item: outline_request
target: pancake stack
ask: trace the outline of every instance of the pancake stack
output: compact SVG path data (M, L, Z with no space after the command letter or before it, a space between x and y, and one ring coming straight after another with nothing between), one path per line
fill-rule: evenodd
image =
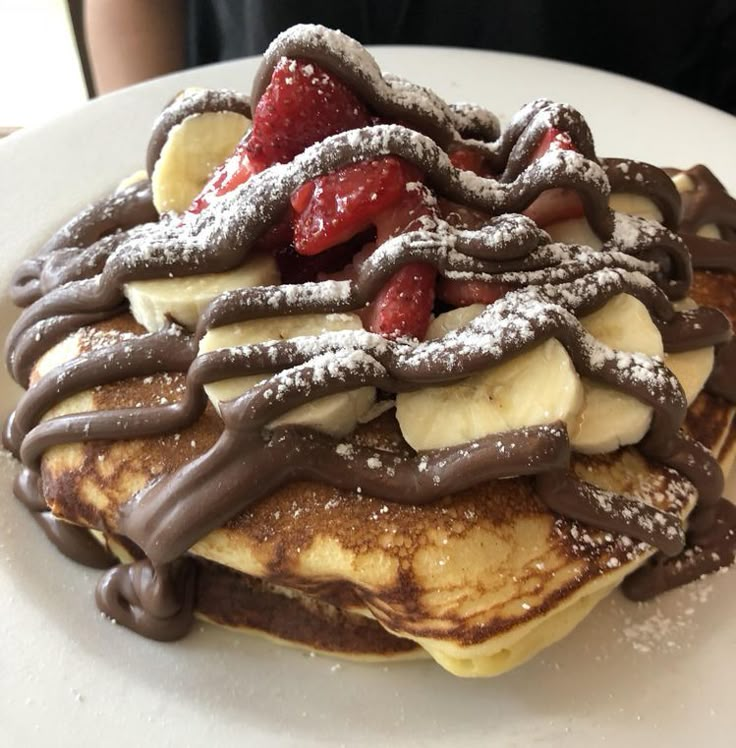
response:
M520 110L502 131L494 114L473 105L448 105L432 92L381 72L358 42L321 27L299 25L279 36L265 54L250 97L230 91L186 90L170 101L154 125L145 170L63 226L16 274L11 292L24 311L8 338L8 366L27 391L6 428L5 441L25 465L14 488L52 540L68 555L86 564L110 568L97 586L97 605L110 617L145 636L165 640L184 636L194 617L329 654L371 660L428 655L457 676L489 676L511 669L565 635L614 587L642 600L734 561L735 508L720 495L735 454L732 342L736 205L705 167L668 173L637 161L598 158L584 118L570 107L539 99Z

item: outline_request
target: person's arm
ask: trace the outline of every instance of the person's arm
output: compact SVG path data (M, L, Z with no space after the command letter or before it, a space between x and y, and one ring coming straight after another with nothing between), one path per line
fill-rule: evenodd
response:
M84 23L88 55L97 93L101 94L180 69L184 66L185 27L184 14L185 4L183 0L84 0Z

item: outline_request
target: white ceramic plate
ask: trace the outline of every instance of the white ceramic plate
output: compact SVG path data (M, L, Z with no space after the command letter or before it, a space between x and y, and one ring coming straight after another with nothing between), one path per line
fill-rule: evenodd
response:
M12 499L10 481L14 468L9 458L0 465L3 486L0 511L0 745L206 745L210 746L346 744L401 745L596 745L605 742L629 746L734 745L733 667L736 650L736 573L723 573L639 607L616 595L603 603L571 636L519 670L489 682L454 679L429 662L384 666L344 664L203 626L181 643L166 645L149 642L103 620L94 607L93 590L97 575L62 558L45 540L27 513ZM625 155L667 165L711 164L732 191L736 191L736 120L721 112L650 86L585 68L513 55L430 48L378 48L375 53L384 68L433 87L448 100L477 100L506 118L525 102L540 95L572 103L589 119L600 155ZM64 118L0 142L2 262L0 288L6 289L8 275L21 258L32 253L55 226L141 165L152 120L165 102L185 85L228 86L247 91L258 61L246 60L186 72L105 97ZM9 413L18 390L2 380L2 415ZM4 294L0 314L3 336L15 314Z

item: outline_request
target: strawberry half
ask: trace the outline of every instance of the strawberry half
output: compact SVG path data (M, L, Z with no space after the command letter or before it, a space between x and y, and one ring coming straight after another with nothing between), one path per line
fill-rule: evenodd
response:
M478 229L487 223L490 219L490 215L480 210L459 204L442 197L437 197L437 214L454 227L470 229Z
M482 155L477 151L467 148L457 148L448 153L449 158L452 164L458 169L470 171L482 176L489 176L490 172Z
M251 165L242 141L233 153L223 164L219 166L198 196L194 199L187 212L196 214L207 208L219 197L229 192L245 182L256 172ZM293 236L291 210L288 216L279 223L273 225L268 229L256 241L252 249L253 252L262 252L275 255L291 244Z
M283 58L275 68L269 85L260 100L253 115L253 124L250 134L237 147L234 153L219 167L189 208L189 212L198 213L212 202L213 198L227 193L256 173L277 162L287 162L311 145L333 134L371 124L371 119L364 107L347 86L315 64Z
M512 288L508 285L501 283L488 283L480 281L448 278L440 278L437 289L437 295L440 300L454 307L468 306L476 303L491 304L501 298Z
M573 190L557 188L544 191L523 213L536 222L538 226L543 227L561 221L584 216L584 210L579 195ZM548 128L540 140L532 156L532 161L539 159L549 150L577 150L572 142L569 134L556 128Z
M331 254L344 243L372 226L376 227L376 241L374 245L366 245L354 260L366 258L375 248L392 237L415 227L419 218L431 213L421 189L406 190L409 184L418 181L420 174L416 168L397 157L391 156L348 166L307 183L292 195L292 207L296 215L294 227L294 245L297 252L307 256ZM433 304L436 273L433 267L425 263L413 263L396 272L387 282L362 315L367 328L382 335L423 337L429 322ZM348 267L340 275L348 278L354 269Z
M258 171L276 163L286 163L308 147L333 134L370 125L371 119L362 103L345 84L315 64L300 60L282 58L274 69L271 80L255 108L251 133L245 144L245 149L251 162Z
M437 272L429 263L415 262L402 267L386 282L370 305L361 314L366 328L385 337L398 337L405 336L423 339L430 321L435 295L434 291ZM433 211L425 202L420 190L404 191L404 198L392 208L386 211L376 220L377 236L376 247L392 237L416 229L421 217L432 215Z
M391 156L344 167L338 171L318 178L305 184L292 195L292 207L297 215L294 227L294 246L301 255L319 254L329 248L347 241L373 224L378 215L401 200L405 192L406 183L417 180L419 173L413 166L396 157Z
M532 156L531 161L536 160L550 149L565 150L577 150L575 147L569 134L554 127L549 127L543 134Z
M367 328L371 331L387 337L411 337L423 339L429 324L435 298L434 289L436 274L435 268L426 263L417 262L406 265L396 272L383 287L366 311L361 315Z
M213 202L215 198L224 195L249 179L255 171L245 150L245 143L241 142L230 157L216 169L212 176L200 193L193 201L188 209L188 213L199 213Z

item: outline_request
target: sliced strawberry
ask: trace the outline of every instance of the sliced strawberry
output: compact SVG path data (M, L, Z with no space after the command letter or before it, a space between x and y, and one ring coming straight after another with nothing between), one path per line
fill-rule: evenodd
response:
M506 294L511 288L508 284L498 283L487 283L482 281L441 278L437 288L437 295L440 300L454 307L468 306L476 303L491 304Z
M427 331L434 302L434 290L436 271L432 266L426 263L417 262L406 265L396 272L388 281L362 316L368 329L386 337L398 337L407 336L422 339Z
M370 116L360 101L346 85L314 63L282 58L274 69L270 83L259 100L253 115L253 128L246 144L246 150L251 161L259 171L273 164L288 162L311 145L331 135L370 124Z
M583 205L578 194L572 190L561 188L546 190L522 213L533 219L541 228L557 222L569 219L582 217L584 213ZM555 128L548 128L540 140L532 156L532 161L538 159L550 150L577 150L574 145L568 133Z
M561 221L584 216L584 210L579 195L573 190L561 188L557 188L544 191L523 213L534 221L542 228Z
M491 217L488 213L453 202L445 198L438 197L437 202L437 211L440 217L447 221L450 225L458 228L477 229L484 225L489 221Z
M576 150L576 149L569 134L554 127L549 127L543 134L532 156L531 161L535 160L539 158L550 149L567 150Z
M388 240L400 234L415 230L420 226L421 219L428 216L434 217L435 209L430 200L431 196L428 189L419 183L420 174L416 168L402 160L403 176L404 181L398 198L391 206L375 216L373 223L376 229L376 247Z
M387 337L406 336L423 339L429 324L435 297L434 290L437 271L429 263L416 262L403 266L386 282L373 301L361 314L366 328ZM421 217L431 215L433 210L425 201L421 190L406 191L402 201L376 219L377 236L376 245L378 246L392 237L417 228Z
M448 153L449 157L452 164L458 169L470 171L480 175L488 175L488 170L483 157L479 152L468 148L457 148Z
M249 179L257 171L253 168L245 149L245 143L241 142L236 148L233 154L222 164L217 168L208 182L189 207L188 212L193 213L199 213L205 208L216 198L229 192Z
M406 184L417 179L419 175L416 169L399 158L391 156L344 167L338 171L318 178L306 184L292 195L292 206L297 215L294 228L294 243L298 252L305 255L313 255L346 241L371 226L378 215L404 197Z

